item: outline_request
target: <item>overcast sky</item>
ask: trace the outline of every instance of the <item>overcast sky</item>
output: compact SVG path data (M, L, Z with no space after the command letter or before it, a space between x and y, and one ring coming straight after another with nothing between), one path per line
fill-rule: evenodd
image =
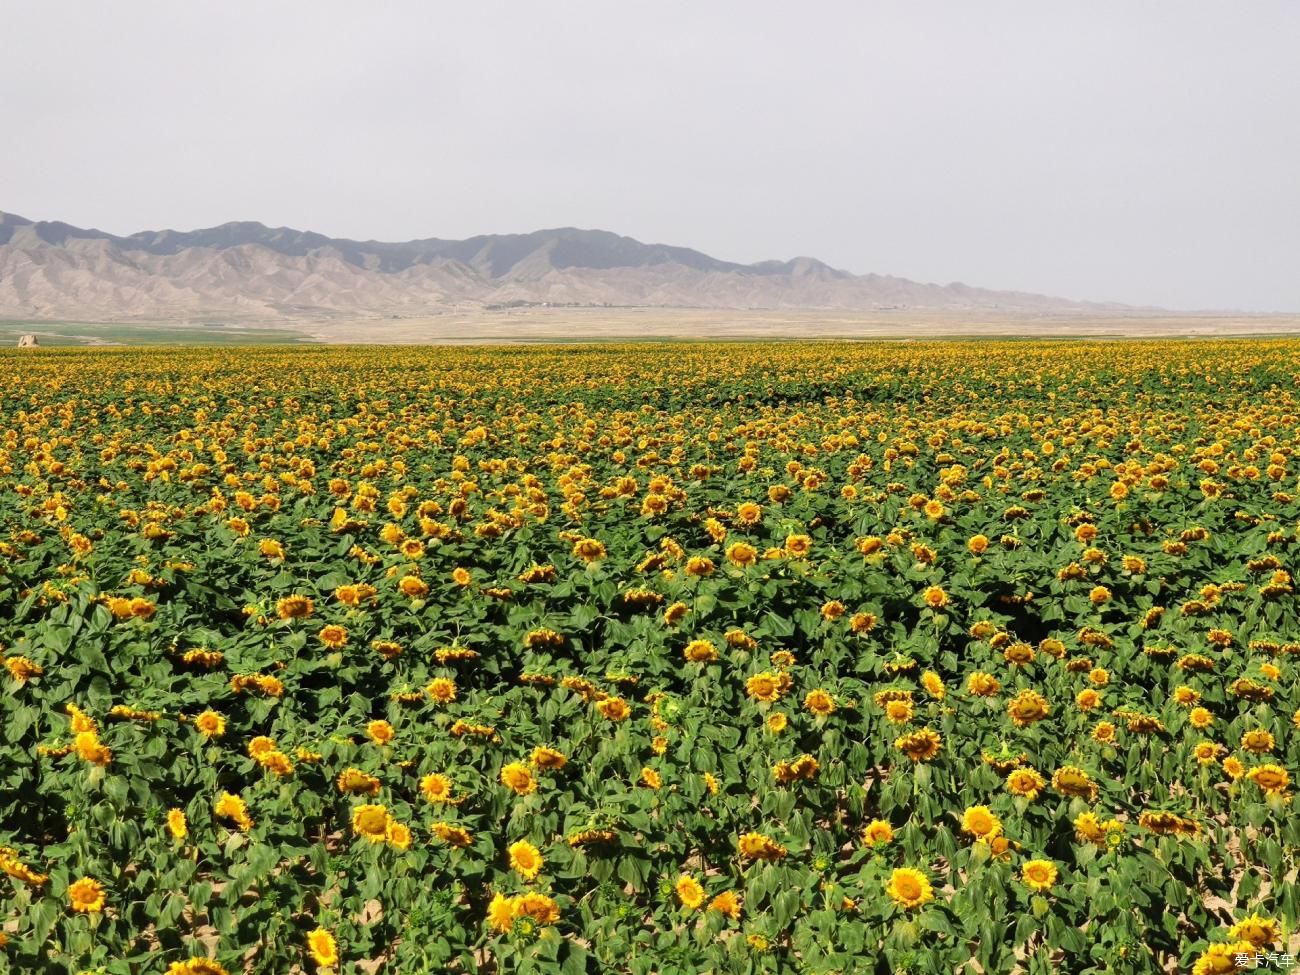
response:
M0 209L122 233L168 227L186 230L242 218L355 238L455 237L573 225L698 248L719 258L742 261L814 255L847 270L1170 307L1300 311L1300 2L1159 0L885 2L606 0L574 2L271 2L0 0Z

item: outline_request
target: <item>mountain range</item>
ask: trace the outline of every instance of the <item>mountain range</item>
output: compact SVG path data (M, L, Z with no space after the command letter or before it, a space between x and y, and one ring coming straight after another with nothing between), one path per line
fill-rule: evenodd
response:
M642 242L606 231L566 228L453 240L430 238L398 243L351 240L253 222L236 222L194 231L146 231L125 236L0 212L0 319L84 321L273 321L427 317L448 311L536 306L744 309L929 310L1047 314L1097 312L1124 307L952 284L927 284L880 274L855 275L808 257L748 264L726 262L689 248Z

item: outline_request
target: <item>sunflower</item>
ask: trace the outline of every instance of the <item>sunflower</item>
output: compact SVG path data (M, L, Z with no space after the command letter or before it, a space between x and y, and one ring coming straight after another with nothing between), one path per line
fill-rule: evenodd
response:
M453 782L448 776L438 773L430 773L422 777L420 784L421 792L430 803L452 803L452 796L454 789Z
M98 880L88 877L82 877L68 886L67 891L67 896L70 908L75 912L84 913L98 913L103 911L106 901L105 890Z
M478 659L480 655L476 650L466 647L454 646L440 648L434 651L434 659L440 664L446 665L452 663L470 661Z
M1253 959L1256 953L1255 947L1251 942L1243 940L1238 942L1215 944L1209 946L1199 957L1191 969L1191 975L1234 975L1243 969L1237 963L1238 956L1244 956L1249 959Z
M1200 700L1201 696L1197 691L1185 685L1181 685L1173 691L1173 699L1178 706L1188 707L1192 707Z
M539 785L527 766L519 762L512 762L502 766L499 775L500 782L516 794L522 796L534 793Z
M664 612L663 618L666 625L673 626L682 620L689 612L689 607L684 602L675 602L667 607Z
M707 577L713 574L716 568L715 564L710 558L699 556L695 556L688 559L684 571L689 576L699 578Z
M787 852L786 848L760 833L750 832L740 836L739 844L740 852L743 859L750 860L761 859L759 860L773 861L783 859Z
M598 540L590 538L584 538L574 542L572 550L573 556L589 563L597 562L605 558L607 554L606 546Z
M626 701L621 697L611 696L597 702L596 707L600 714L607 719L616 722L621 722L630 716L631 710Z
M969 676L967 682L967 692L973 696L990 697L998 694L1001 689L1001 683L993 675L979 671L974 671Z
M986 806L973 806L967 808L962 815L961 825L962 831L973 836L978 840L990 840L1001 833L1002 824L999 818Z
M535 892L526 892L515 899L515 909L518 915L528 917L541 926L555 924L559 919L559 908L554 899L546 895Z
M748 696L764 703L771 703L779 700L783 693L784 682L781 674L769 672L761 672L748 678L745 685Z
M429 585L417 576L411 575L406 575L399 580L398 587L401 592L408 597L414 599L422 598L427 595L429 591Z
M1063 766L1052 775L1052 788L1063 795L1085 799L1089 802L1095 802L1099 791L1098 787L1087 773L1083 770L1073 766Z
M286 559L286 551L282 543L277 540L268 539L264 539L259 542L259 550L260 554L269 559L282 560Z
M259 764L264 768L280 777L290 775L294 769L293 763L287 754L279 750L271 750L258 759Z
M112 759L112 750L103 745L95 731L86 731L76 735L74 739L74 747L78 755L82 760L95 765L104 766L108 765Z
M193 957L184 961L178 961L171 963L166 971L166 975L228 975L227 971L222 965L211 959L200 957Z
M516 904L515 899L496 892L488 906L487 913L487 921L490 927L496 931L503 933L509 931L513 925L516 914Z
M828 621L833 621L842 617L846 611L845 605L840 600L830 600L823 604L820 611L822 618Z
M335 624L328 624L319 631L318 638L323 645L331 649L340 649L348 643L349 634L345 627Z
M363 794L373 796L377 795L380 789L381 783L379 779L350 766L340 773L334 781L339 792L349 794Z
M918 908L933 899L933 889L926 875L918 869L902 867L893 870L885 887L886 893L899 907L910 910Z
M1278 922L1274 919L1264 917L1258 914L1252 914L1233 925L1229 932L1229 937L1241 941L1249 942L1257 949L1270 947L1282 940Z
M214 813L217 817L233 820L241 831L247 832L254 824L248 814L246 804L240 796L227 792L222 792L214 804Z
M898 699L885 702L885 716L892 724L905 724L912 720L914 709L913 701L906 699Z
M1148 810L1141 813L1138 820L1140 826L1160 835L1196 836L1200 833L1200 825L1195 821L1181 816L1173 812L1156 810Z
M97 730L96 722L75 704L70 703L65 705L65 709L70 718L70 730L75 734Z
M401 852L409 849L412 841L412 834L408 826L389 817L385 833L386 842Z
M1025 689L1008 702L1007 709L1009 715L1016 726L1022 728L1044 719L1049 715L1051 709L1046 699L1039 693L1030 689Z
M790 558L803 558L809 555L812 545L812 540L808 535L792 534L787 537L784 544L784 553Z
M797 781L814 779L819 769L819 763L813 755L805 754L790 763L784 761L778 762L772 769L775 781L781 785L788 785Z
M472 833L462 827L444 822L431 823L431 830L437 838L451 846L458 848L465 848L471 845L473 841Z
M555 770L562 769L567 763L567 758L561 751L545 746L536 746L531 753L530 760L531 764L537 769Z
M280 619L284 620L306 618L314 613L314 601L309 597L295 594L278 599L276 606L276 612Z
M1276 743L1274 737L1268 730L1258 728L1244 732L1240 744L1244 750L1257 754L1264 754L1273 751Z
M736 542L727 547L725 554L728 561L734 565L742 568L755 564L758 559L758 550L753 546L745 542Z
M713 661L718 659L718 650L712 642L702 639L697 639L687 644L683 651L683 655L686 661L700 663Z
M831 694L821 688L810 690L804 700L804 708L818 717L824 717L830 715L837 709L837 705Z
M708 910L720 913L734 920L738 920L741 912L741 903L734 891L726 890L715 896L708 904Z
M395 732L391 724L384 720L373 720L366 725L366 732L371 741L379 745L385 745L392 741L395 736Z
M1025 862L1022 867L1021 874L1021 881L1032 890L1042 892L1049 890L1057 881L1058 873L1056 866L1049 860L1033 859Z
M354 808L351 821L353 832L375 844L386 842L388 831L389 817L385 806L378 804L363 804Z
M173 808L168 811L166 819L166 823L168 831L173 838L177 840L182 840L188 835L188 827L186 817L183 811L177 808Z
M456 699L457 689L456 683L452 678L442 677L435 677L424 688L424 693L435 702L441 704L450 703Z
M1224 749L1223 746L1211 741L1201 741L1194 746L1193 755L1199 765L1212 765L1217 763Z
M875 614L867 612L858 612L851 616L849 622L850 629L854 634L863 635L871 633L876 627L879 622L879 618Z
M1254 783L1268 795L1284 795L1289 783L1289 773L1279 765L1269 763L1252 768L1245 776Z
M752 651L756 649L758 644L756 640L747 634L743 629L737 628L731 628L724 635L725 642L731 647L743 650Z
M1094 812L1084 812L1077 816L1073 821L1076 837L1079 842L1103 843L1105 839L1105 831L1099 817Z
M307 946L316 965L320 967L332 967L338 964L339 959L336 940L332 933L322 927L318 927L307 934Z
M895 740L895 747L902 751L914 762L921 762L933 760L942 749L943 742L941 736L928 727L913 733L901 736Z
M267 736L257 736L248 741L247 748L248 755L256 761L260 761L268 754L276 749L276 744L274 740Z
M697 910L703 905L705 898L705 892L699 882L689 875L684 873L676 880L674 887L678 900L682 906L689 910Z
M526 584L552 583L556 581L557 573L554 564L541 565L534 563L517 577L522 582Z
M1046 784L1045 780L1036 770L1029 768L1024 768L1011 771L1006 780L1006 788L1012 794L1032 801L1038 796Z
M663 783L660 774L655 770L649 767L643 767L640 774L639 780L641 784L653 790L659 789Z
M894 835L892 827L887 821L876 819L867 824L862 831L862 837L865 842L873 846L878 845L884 845L892 842Z
M1008 644L1003 652L1004 660L1014 666L1025 666L1033 662L1036 658L1036 651L1028 643L1020 642Z
M26 657L21 655L15 655L3 659L4 665L9 672L14 681L21 685L25 683L32 678L40 676L44 673L43 668Z
M922 594L922 598L925 604L932 609L938 610L948 605L950 601L950 596L942 587L935 585L926 588Z
M539 849L524 839L511 844L508 850L510 867L527 881L532 881L537 877L543 865L543 859Z

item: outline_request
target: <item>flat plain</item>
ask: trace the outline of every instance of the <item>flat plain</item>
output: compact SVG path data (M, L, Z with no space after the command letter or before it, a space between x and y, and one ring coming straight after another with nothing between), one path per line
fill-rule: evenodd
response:
M315 342L331 344L477 344L490 343L825 339L848 340L877 338L922 341L944 338L1116 338L1237 337L1300 334L1300 317L1292 315L1254 315L1151 313L1037 316L1033 315L883 311L871 313L643 308L529 308L489 310L467 308L421 317L258 321L252 320L173 322L139 321L89 322L0 322L0 345L14 345L22 334L35 333L43 345L246 344Z

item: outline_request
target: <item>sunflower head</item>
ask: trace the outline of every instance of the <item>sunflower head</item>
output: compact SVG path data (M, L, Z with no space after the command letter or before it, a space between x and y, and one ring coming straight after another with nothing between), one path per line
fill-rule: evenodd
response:
M106 901L106 897L104 889L100 882L90 877L82 877L68 886L67 895L70 908L75 912L84 913L97 913L103 911Z
M886 886L886 893L899 907L910 910L917 909L933 899L933 889L926 875L919 870L907 867L893 869Z
M510 845L508 850L510 867L527 881L535 880L543 865L543 858L538 848L525 840L520 840Z
M380 804L363 804L354 808L352 816L352 826L355 833L373 843L383 843L387 837L389 818L386 807Z
M682 874L675 883L674 887L676 895L681 905L688 910L696 910L702 905L705 899L705 893L698 881L688 874Z
M320 967L332 967L338 964L337 944L333 935L323 927L318 927L307 934L307 942L308 948L316 965Z
M1056 866L1050 861L1046 860L1034 859L1025 862L1022 867L1021 878L1025 885L1032 890L1041 892L1049 890L1056 882L1058 874Z

